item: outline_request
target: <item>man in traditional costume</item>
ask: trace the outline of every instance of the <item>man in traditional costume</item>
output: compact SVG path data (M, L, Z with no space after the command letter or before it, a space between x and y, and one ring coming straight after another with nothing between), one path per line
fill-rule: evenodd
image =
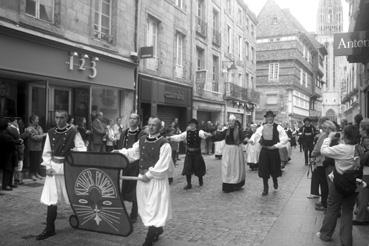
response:
M138 212L144 225L149 228L145 241L143 246L150 246L157 241L159 237L163 232L163 228L167 220L171 218L171 213L170 190L168 179L169 174L173 171L174 166L171 157L172 151L169 143L167 139L160 135L161 123L160 119L156 118L150 118L148 125L149 136L141 136L139 140L131 148L127 149L124 148L118 151L125 155L132 162L138 160L139 172L136 190L138 208Z
M225 144L223 152L222 165L222 182L223 180L222 188L223 192L227 193L239 190L244 186L246 177L245 168L244 155L242 145L245 135L242 130L240 122L235 119L237 118L233 115L230 115L229 120L229 128L211 137L212 141L220 141L225 140Z
M250 144L255 144L259 138L260 140L259 142L262 147L259 158L259 169L258 173L259 177L263 178L264 189L262 195L265 196L268 194L269 188L268 181L271 175L273 180L274 188L278 190L278 182L277 178L281 176L281 161L279 152L279 148L282 148L288 141L288 137L282 126L281 126L273 122L276 115L272 111L268 111L264 116L266 120L265 124L258 128L249 141Z
M300 136L304 152L305 161L305 165L309 165L309 161L311 157L311 154L314 148L314 143L315 137L318 133L318 132L315 127L311 124L311 120L308 117L304 119L304 125L300 128L299 133L300 131Z
M187 185L183 188L187 190L192 188L191 179L193 174L198 177L200 186L203 186L203 177L206 172L206 168L204 160L201 153L201 139L205 139L212 135L202 130L198 130L198 122L196 119L192 119L189 123L189 125L186 131L180 134L168 137L169 141L179 142L187 140L187 149L182 175L186 175Z
M50 129L47 135L42 156L43 161L42 165L46 166L46 177L41 197L41 203L47 205L47 210L46 227L42 233L35 238L38 240L43 240L54 235L55 235L55 222L57 214L57 203L64 202L69 205L69 200L67 194L64 177L64 159L68 152L72 150L79 151L86 151L86 148L82 139L76 128L67 124L68 114L64 111L57 111L55 114L56 127Z
M136 143L139 139L144 134L139 127L140 119L138 114L132 113L129 119L129 128L128 128L122 132L118 145L119 149L125 148L127 149L132 147L134 143ZM132 223L136 223L138 215L138 211L136 195L136 189L137 181L133 180L123 180L122 185L122 194L123 200L127 201L132 202L132 207L130 215L130 219ZM139 174L139 170L138 161L129 164L123 171L123 176L132 176L137 177Z
M258 141L260 140L258 139L256 139L255 144L248 143L246 146L246 161L252 171L257 170L258 168L259 157L261 149L261 147ZM256 124L253 124L249 127L251 128L251 132L247 134L246 139L247 141L255 133L258 127Z

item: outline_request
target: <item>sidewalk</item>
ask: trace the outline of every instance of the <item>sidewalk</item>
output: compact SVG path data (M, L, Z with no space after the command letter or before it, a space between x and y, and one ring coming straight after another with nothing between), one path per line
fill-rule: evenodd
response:
M336 230L333 237L333 241L328 243L321 241L316 235L321 226L323 218L323 212L315 211L315 204L318 200L316 199L310 200L306 198L310 189L310 185L311 179L309 179L305 176L300 182L290 199L284 208L281 214L269 232L263 243L263 246L297 246L295 245L304 246L339 246L340 244L338 235L340 222L338 219ZM354 226L353 231L354 246L369 246L369 226Z

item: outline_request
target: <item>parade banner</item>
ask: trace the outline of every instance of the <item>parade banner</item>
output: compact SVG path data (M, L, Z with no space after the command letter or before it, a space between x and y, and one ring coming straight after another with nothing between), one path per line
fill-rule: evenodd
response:
M126 157L119 153L105 153L83 152L71 152L66 158L64 166L65 180L67 191L71 206L75 214L70 217L69 222L72 227L85 230L127 236L132 232L132 226L121 196L119 185L120 170L127 167L128 161Z

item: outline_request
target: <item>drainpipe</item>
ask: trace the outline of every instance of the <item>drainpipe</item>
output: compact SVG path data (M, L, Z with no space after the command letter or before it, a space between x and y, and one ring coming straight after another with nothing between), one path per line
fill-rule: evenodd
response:
M134 73L135 77L134 86L134 102L133 109L136 114L138 111L139 106L138 103L138 73L140 60L139 55L138 41L139 29L139 22L140 4L140 0L136 0L135 3L135 21L134 26L135 24L134 43L134 48L137 55L136 66Z

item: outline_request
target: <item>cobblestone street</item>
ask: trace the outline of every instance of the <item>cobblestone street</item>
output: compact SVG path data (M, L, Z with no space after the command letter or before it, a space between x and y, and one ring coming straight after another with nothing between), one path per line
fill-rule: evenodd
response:
M178 246L185 245L196 245L200 246L211 245L267 246L276 245L284 246L295 245L313 246L326 245L339 245L336 232L333 243L323 244L314 236L321 224L322 212L315 212L313 202L305 198L309 191L310 180L306 179L306 169L302 161L303 156L298 151L294 150L292 161L286 168L280 181L280 189L266 197L261 197L262 183L255 172L247 171L246 185L243 191L227 194L221 193L220 161L214 160L213 156L205 158L207 165L207 174L204 179L205 185L201 188L197 185L197 180L193 180L194 189L184 192L185 179L180 174L184 157L182 156L177 168L172 189L173 212L174 217L165 228L165 233L156 245ZM84 231L72 229L69 225L68 218L72 211L66 206L60 207L56 226L58 235L41 242L36 242L34 236L43 230L46 208L39 203L42 184L26 180L28 184L4 195L0 196L1 213L0 218L0 245L123 245L128 246L141 245L146 234L146 230L140 221L134 226L134 232L127 238ZM369 227L354 228L354 238L356 246L367 246L369 241Z

